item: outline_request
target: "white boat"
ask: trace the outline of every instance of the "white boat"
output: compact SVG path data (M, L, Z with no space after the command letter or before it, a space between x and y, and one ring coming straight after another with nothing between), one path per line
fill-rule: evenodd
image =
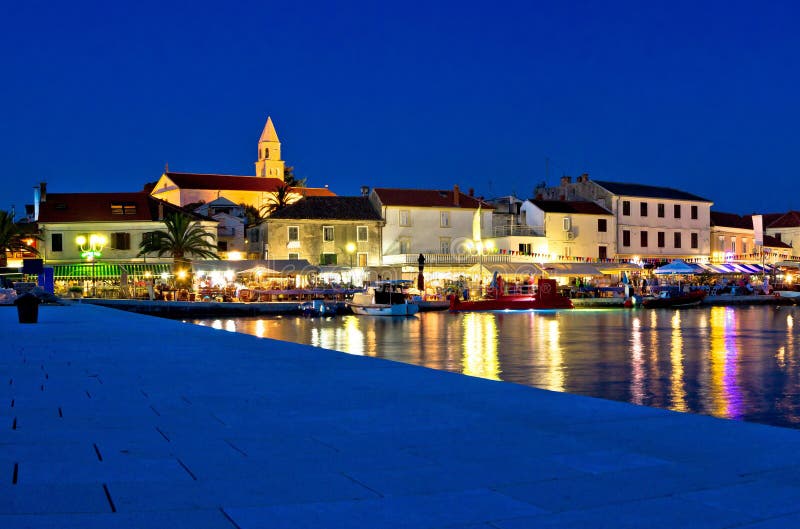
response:
M419 313L419 306L406 291L413 282L405 280L396 280L394 281L381 281L368 288L367 292L354 294L353 299L346 303L356 315L384 316L411 316Z
M800 291L793 291L782 290L778 291L775 291L774 294L776 297L789 298L800 298Z

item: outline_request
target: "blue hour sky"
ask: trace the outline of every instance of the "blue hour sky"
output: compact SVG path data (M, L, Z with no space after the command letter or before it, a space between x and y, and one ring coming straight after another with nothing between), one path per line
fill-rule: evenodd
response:
M418 2L39 2L5 2L0 9L0 99L0 157L3 174L0 210L32 202L32 186L46 180L50 192L101 192L137 190L160 175L166 162L173 171L253 174L257 140L267 116L271 114L282 142L283 157L310 186L328 185L337 194L357 194L360 186L448 188L455 184L487 197L513 193L528 198L539 181L556 184L560 176L588 172L591 178L675 187L714 200L716 210L743 213L800 210L796 172L800 121L798 9L793 2Z

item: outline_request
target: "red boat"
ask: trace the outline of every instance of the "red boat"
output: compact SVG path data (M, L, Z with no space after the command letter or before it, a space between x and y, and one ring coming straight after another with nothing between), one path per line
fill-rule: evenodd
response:
M450 312L473 311L527 310L558 309L567 309L574 308L569 298L558 293L556 281L551 279L538 279L538 293L534 295L523 294L519 295L500 294L494 297L468 301L460 300L455 296L450 296Z

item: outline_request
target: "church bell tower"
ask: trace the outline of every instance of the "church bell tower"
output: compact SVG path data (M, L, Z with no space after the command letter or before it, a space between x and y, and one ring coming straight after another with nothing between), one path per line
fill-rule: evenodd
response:
M270 116L268 118L266 124L263 130L258 143L258 155L255 163L256 175L258 177L284 179L284 172L285 164L281 157L280 151L281 145Z

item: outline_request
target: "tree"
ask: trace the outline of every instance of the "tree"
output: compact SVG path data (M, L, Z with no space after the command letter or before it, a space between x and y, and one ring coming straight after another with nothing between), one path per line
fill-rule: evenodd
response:
M12 214L6 211L0 210L0 267L5 267L8 265L7 256L7 252L27 252L35 255L39 254L38 249L34 246L26 242L25 239L37 239L40 237L30 234L24 233L21 225L15 222Z
M293 187L305 187L307 178L297 179L294 174L294 167L290 166L285 166L284 171L284 182L286 186Z
M267 197L267 203L261 208L260 212L263 216L267 216L275 212L283 209L290 204L294 202L299 198L299 194L293 191L291 186L284 184L279 187Z
M247 228L253 227L258 225L262 223L265 219L261 211L257 208L251 205L243 203L238 204L243 208L243 210L245 217L245 224Z
M167 230L159 230L151 233L149 237L143 238L138 256L143 256L150 253L155 253L160 257L170 255L173 259L173 272L177 274L179 270L190 269L191 257L215 259L220 259L217 254L215 245L211 242L209 234L196 221L192 221L189 216L178 213L166 214L164 221Z

